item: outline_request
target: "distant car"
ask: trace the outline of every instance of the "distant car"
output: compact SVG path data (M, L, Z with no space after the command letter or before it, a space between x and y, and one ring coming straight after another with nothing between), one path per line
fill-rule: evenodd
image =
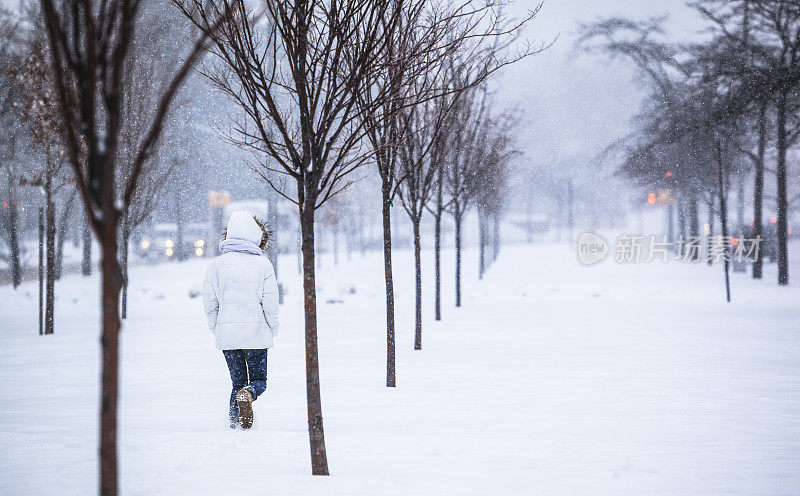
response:
M203 257L207 255L206 239L208 239L209 233L209 226L205 224L190 224L186 226L183 234L184 252L187 256Z
M204 224L187 224L183 229L181 246L178 246L178 230L176 224L156 224L150 234L140 238L137 248L137 253L142 257L148 260L153 261L176 258L183 254L183 258L198 257L203 257L207 255L206 239L208 232L208 226Z

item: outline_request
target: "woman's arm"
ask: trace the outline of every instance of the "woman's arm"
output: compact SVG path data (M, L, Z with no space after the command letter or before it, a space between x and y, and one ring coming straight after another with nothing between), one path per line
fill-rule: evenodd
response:
M279 307L278 288L274 270L270 262L267 260L267 268L265 278L262 286L261 305L264 317L274 338L278 335L279 325Z
M213 332L215 330L219 308L219 303L216 292L217 278L216 265L213 261L209 266L204 277L203 290L203 301L209 329Z

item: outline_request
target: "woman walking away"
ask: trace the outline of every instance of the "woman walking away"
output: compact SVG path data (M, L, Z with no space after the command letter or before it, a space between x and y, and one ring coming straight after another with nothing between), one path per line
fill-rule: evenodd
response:
M269 237L268 231L249 214L241 211L231 214L225 234L219 245L222 254L212 261L206 272L203 288L204 307L209 327L215 337L216 347L223 351L230 373L232 385L229 407L230 426L235 429L237 422L246 430L253 425L253 412L252 403L266 390L267 370L267 353L278 333L278 289L273 267L266 256L262 256Z

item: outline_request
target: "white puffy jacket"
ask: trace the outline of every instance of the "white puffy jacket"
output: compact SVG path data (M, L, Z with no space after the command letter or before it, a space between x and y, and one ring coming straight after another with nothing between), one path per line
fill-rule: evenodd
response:
M208 325L215 337L216 347L221 350L240 349L260 349L272 347L279 330L278 311L278 289L273 267L267 257L241 252L228 252L217 257L210 263L204 279L203 296ZM262 231L250 215L244 212L236 212L230 217L225 239L240 239L250 241L258 245L261 239Z

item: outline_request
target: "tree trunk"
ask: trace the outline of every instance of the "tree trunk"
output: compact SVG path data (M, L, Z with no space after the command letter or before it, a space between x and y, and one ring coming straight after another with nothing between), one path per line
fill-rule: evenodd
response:
M10 264L12 279L12 286L16 289L21 283L21 269L19 239L19 228L18 213L16 197L16 187L14 183L14 175L10 165L7 170L8 174L8 182L9 236L10 258Z
M352 259L352 255L355 245L354 238L355 240L355 233L352 219L348 219L344 233L345 239L347 261L350 262Z
M121 319L127 319L127 305L128 283L129 242L130 236L130 225L128 216L126 214L123 218L121 233L121 238L120 257L122 280L121 311Z
M740 236L743 234L745 226L745 203L746 201L744 197L745 187L745 176L744 172L739 172L736 177L737 181L737 194L736 217L737 226L736 224L735 235Z
M52 196L52 178L48 172L46 180L45 189L46 208L45 209L46 253L45 311L45 334L53 334L54 330L54 293L55 271L55 248L56 224L55 205Z
M778 104L777 127L777 168L776 172L777 190L777 230L778 252L778 285L789 285L788 248L787 238L788 224L787 170L786 158L788 149L787 136L787 94L781 94Z
M437 187L437 194L435 218L435 236L434 245L435 267L435 320L440 322L441 318L441 228L443 208L443 181L442 174L440 171Z
M323 256L325 252L324 247L316 248L316 245L315 248L315 255L316 269L319 270L322 268L322 262ZM316 233L315 236L316 238Z
M91 257L92 243L92 239L91 228L88 220L84 215L84 220L82 228L82 260L81 269L83 277L91 275L92 269Z
M81 244L81 238L82 228L76 228L74 229L70 229L69 237L71 238L71 243L74 250L80 248Z
M461 231L462 217L463 213L459 211L458 205L455 205L454 209L455 215L454 214L455 232L455 251L456 259L455 282L455 300L456 298L455 306L460 308L461 304Z
M394 298L392 264L391 221L390 202L391 184L384 180L382 183L382 210L383 244L386 303L387 335L387 364L386 387L396 387L396 359Z
M485 215L479 208L478 213L479 235L479 280L482 280L486 267L486 253L485 255L486 247L487 229Z
M759 132L757 156L755 166L754 189L754 205L753 238L760 244L763 240L763 201L764 169L767 138L767 106L763 103L759 115ZM762 249L759 249L753 261L752 272L753 279L761 279L763 276L763 260Z
M365 236L365 227L364 216L363 212L359 214L359 227L358 225L359 230L358 235L359 237L360 251L362 258L366 255L367 243Z
M681 238L686 239L685 237L687 226L685 209L686 209L685 201L682 194L680 197L680 201L677 205L678 227L678 231ZM682 251L684 248L684 243L681 243L678 239L677 247L679 256L683 255Z
M500 247L500 217L496 212L493 216L493 230L492 253L492 262L496 261L499 255Z
M334 226L332 231L333 243L334 265L338 267L339 261L339 233L338 226Z
M715 202L713 195L712 195L709 201L708 208L709 208L708 215L708 220L709 228L707 238L707 252L709 252L712 244L712 238L714 230L714 220L716 215ZM710 266L712 265L712 260L709 256L706 263Z
M721 153L721 144L717 141L716 146L718 191L720 207L719 211L721 224L722 236L722 243L725 250L729 252L728 239L727 212L727 207L725 195L725 184L724 180L726 175L723 171L723 165ZM730 261L727 252L723 259L724 276L725 280L726 298L727 302L731 302L729 270Z
M121 324L119 313L119 301L123 278L118 257L117 221L105 220L101 229L100 238L101 251L102 325L101 415L100 426L100 474L101 496L116 496L118 480L117 461L117 418L119 335ZM113 219L116 213L111 200L112 205L103 209L103 219Z
M675 203L670 203L667 207L667 229L668 243L672 244L675 243L674 229Z
M413 228L415 263L415 287L416 291L415 310L415 337L414 350L421 350L422 346L421 342L422 338L422 312L421 308L422 302L421 256L420 218L412 219Z
M39 293L39 316L39 335L44 335L44 249L44 209L40 206L38 216L38 271Z
M314 208L313 199L307 199L305 203L300 209L300 219L302 234L303 279L305 321L305 336L307 411L312 469L312 475L328 475L328 469L325 444L321 400L318 355L315 274L315 261Z
M736 225L733 234L740 241L738 242L743 243L745 225L744 220L745 201L744 194L744 183L745 177L744 172L739 172L736 177L737 183ZM737 257L732 260L733 272L746 272L746 261Z
M66 227L66 223L72 208L73 203L77 193L77 188L73 188L71 193L64 205L61 215L58 221L58 229L56 255L55 272L55 279L60 281L63 271L63 250L67 233Z
M175 208L176 218L176 241L174 249L176 259L181 260L185 260L187 254L185 253L183 240L184 238L184 218L182 210L182 200L180 190L176 190L175 198L176 202Z
M691 195L689 206L689 223L690 237L699 243L700 236L699 227L699 207L696 192ZM698 250L693 251L691 261L698 262L700 254Z

